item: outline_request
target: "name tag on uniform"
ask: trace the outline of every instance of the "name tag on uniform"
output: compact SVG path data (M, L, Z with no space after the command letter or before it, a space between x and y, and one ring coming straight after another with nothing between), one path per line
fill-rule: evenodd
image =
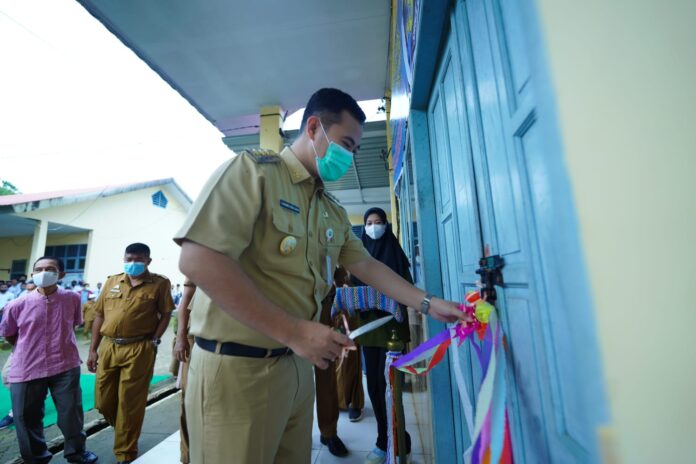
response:
M120 293L120 287L121 286L117 285L115 286L108 291L111 293Z
M297 206L286 201L281 199L280 204L281 208L286 209L293 212L293 213L298 214L300 213L300 208Z

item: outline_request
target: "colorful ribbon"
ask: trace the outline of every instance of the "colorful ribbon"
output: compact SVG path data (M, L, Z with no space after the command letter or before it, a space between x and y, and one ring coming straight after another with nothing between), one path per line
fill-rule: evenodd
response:
M396 411L393 405L394 392L393 387L395 383L395 370L391 369L393 362L398 359L401 353L397 352L388 351L386 355L385 370L384 374L387 384L385 402L386 400L387 418L387 455L385 464L395 464L397 454L397 422Z
M337 288L332 309L331 317L334 318L338 313L345 311L352 317L357 311L362 312L372 310L379 310L387 312L393 315L398 322L403 322L404 319L403 312L398 302L369 286L359 286L357 287L343 287Z
M474 322L467 324L459 323L444 330L409 353L392 362L390 367L416 375L425 375L442 360L453 339L458 340L457 347L452 346L454 353L467 338L477 355L482 370L485 374L477 396L475 417L472 422L470 403L467 390L460 391L463 406L472 445L465 454L465 462L475 464L509 464L513 462L509 423L506 405L507 386L506 379L505 339L493 306L481 298L480 293L476 291L467 293L464 304L460 305L461 310L473 316ZM458 351L454 357L458 388L466 388L459 368ZM428 359L427 366L417 368L413 365ZM471 337L473 333L477 334L478 342Z

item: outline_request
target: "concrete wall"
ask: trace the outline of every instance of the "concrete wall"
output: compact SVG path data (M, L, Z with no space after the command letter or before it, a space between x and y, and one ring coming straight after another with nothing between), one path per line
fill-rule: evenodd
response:
M689 0L658 2L643 0L593 0L582 2L537 0L557 104L565 153L581 226L581 236L594 295L598 327L612 415L611 433L604 444L615 445L619 461L626 463L693 462L694 414L696 410L696 344L691 340L696 320L696 301L689 292L696 287L696 197L694 186L696 170L696 132L693 126L696 119L696 26L696 2Z
M13 260L29 259L32 243L32 236L20 236L18 237L14 237L0 238L0 270L0 280L8 280L10 275L9 271L6 269L11 269L11 265Z
M47 245L78 243L89 243L85 273L85 280L93 285L110 275L122 272L122 259L125 247L132 242L144 242L150 247L153 261L150 268L153 272L165 275L174 283L183 283L183 277L178 270L179 248L171 239L186 217L186 208L164 189L169 202L166 210L152 205L151 195L162 188L159 186L90 201L24 213L19 216L47 220L53 223L64 224L91 230L89 234L55 236L48 233ZM3 258L3 241L0 241L0 265ZM31 248L31 237L26 237L28 243Z

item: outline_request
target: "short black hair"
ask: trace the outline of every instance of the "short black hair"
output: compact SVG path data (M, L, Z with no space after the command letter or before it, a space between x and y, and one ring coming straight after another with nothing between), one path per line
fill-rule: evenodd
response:
M129 254L142 255L149 257L150 255L150 248L146 244L140 243L133 243L128 245L125 250L125 254Z
M314 93L310 98L306 106L302 119L300 130L300 135L304 131L307 121L310 116L318 116L326 130L332 125L341 121L342 113L345 110L357 120L360 124L364 124L367 117L354 98L348 94L338 89L332 88L322 88Z
M41 260L51 260L55 262L56 262L59 272L64 272L64 265L63 260L59 258L54 256L42 256L35 261L32 267L32 269L35 267L37 262Z

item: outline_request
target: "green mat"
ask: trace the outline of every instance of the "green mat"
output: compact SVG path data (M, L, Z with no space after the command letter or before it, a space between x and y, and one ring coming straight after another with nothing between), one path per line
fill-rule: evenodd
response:
M82 391L83 410L87 411L94 408L95 394L95 384L96 378L95 374L81 374L80 383ZM57 413L52 399L49 392L45 405L44 428L56 423L57 419ZM4 417L11 408L11 399L9 390L4 385L0 383L0 418ZM150 384L155 384L172 376L168 375L159 375L153 377Z

